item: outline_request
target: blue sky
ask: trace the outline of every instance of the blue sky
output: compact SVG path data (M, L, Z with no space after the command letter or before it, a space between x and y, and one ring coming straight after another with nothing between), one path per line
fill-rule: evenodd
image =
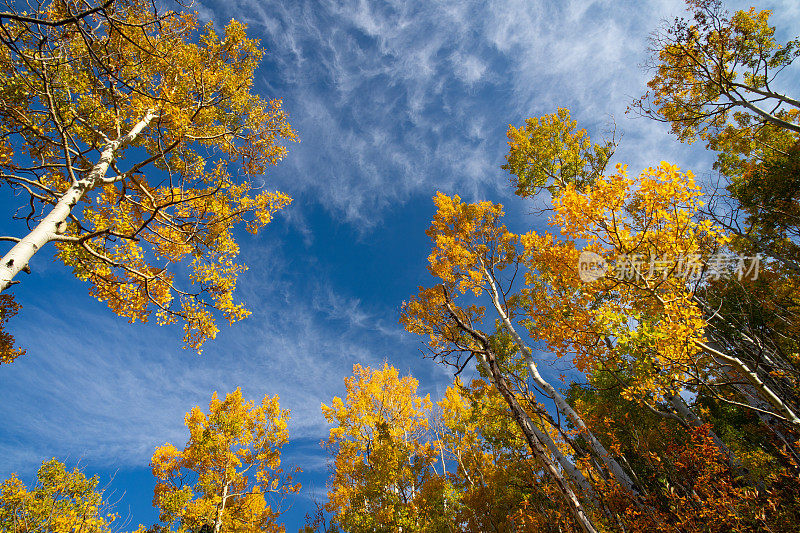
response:
M624 115L627 104L644 92L647 75L639 66L646 60L647 36L661 20L681 13L680 0L508 0L503 2L206 0L195 5L203 20L223 24L232 18L247 22L249 35L260 38L268 54L256 77L256 89L266 97L281 97L303 142L291 145L288 157L264 177L266 186L288 193L295 201L257 237L242 236L243 259L251 268L240 280L240 295L254 314L222 332L199 357L181 348L179 329L137 324L130 326L88 295L87 288L43 250L32 262L33 273L14 289L24 309L10 327L28 355L1 370L0 479L14 472L30 482L40 461L54 456L100 475L122 499L117 508L135 523L155 520L150 505L152 482L147 465L154 448L168 441L180 446L187 440L182 417L193 405L207 406L212 391L223 394L241 386L248 399L277 394L293 415L289 428L293 441L284 457L287 465L304 467L306 487L287 516L287 531L297 531L313 494L324 495L327 456L317 443L328 434L319 406L341 392L354 363L378 365L385 360L420 379L422 391L437 398L451 380L448 370L420 357L421 340L404 332L397 322L401 303L430 280L425 267L430 244L424 233L433 215L432 196L439 190L471 200L488 199L506 204L511 229L545 228L545 218L532 214L547 198L531 203L514 198L503 170L507 126L566 106L591 135L600 138L614 120L623 140L615 159L628 164L632 173L664 159L707 176L711 161L699 146L678 145L661 124ZM800 26L800 3L785 0L760 2L758 7L773 8L782 37ZM747 2L728 2L730 9L747 7Z

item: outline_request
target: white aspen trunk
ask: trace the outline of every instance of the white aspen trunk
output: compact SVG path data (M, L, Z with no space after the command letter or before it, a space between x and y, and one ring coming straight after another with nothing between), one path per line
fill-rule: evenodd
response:
M594 489L584 475L577 467L562 451L555 443L548 433L543 431L534 423L521 406L517 406L520 417L523 421L522 431L533 433L538 440L544 444L562 468L568 475L581 489L591 500L594 505L597 506ZM491 370L485 360L481 359L480 364L489 375L492 376Z
M562 451L555 443L548 433L543 431L528 417L526 421L528 426L536 436L548 449L568 475L573 479L592 501L596 506L597 504L594 494L594 489L583 474L577 467Z
M446 477L447 473L445 459L444 454L443 445L440 438L439 446L443 470L443 476L441 477Z
M759 419L786 447L786 452L792 455L796 461L800 461L800 455L795 450L796 438L791 438L784 433L775 423L775 417L770 413L771 407L753 387L746 383L734 384L734 388L743 396L747 403L753 408L756 415ZM738 372L730 366L726 366L723 370L732 376L739 376Z
M541 461L566 500L567 504L575 519L585 533L598 533L581 503L567 481L549 456L546 447L538 438L535 431L531 430L533 426L507 385L505 378L500 372L495 360L489 361L487 357L481 354L479 359L484 368L488 368L491 377L496 387L508 405L515 419L521 428L533 455Z
M742 361L737 357L726 354L712 347L705 343L698 343L698 346L713 357L721 359L739 374L747 380L750 384L765 401L779 413L786 418L787 422L796 427L800 427L800 417L793 411L791 407L781 400L779 396L754 372Z
M219 533L222 525L223 513L227 497L228 487L227 480L224 484L223 489L222 498L220 503L217 507L215 519L214 524L214 533Z
M779 127L791 130L797 133L800 133L800 126L781 119L766 111L758 107L734 90L739 99L732 95L730 91L721 87L723 93L733 105L742 105L767 121ZM751 90L749 87L747 90Z
M597 456L601 458L611 473L626 489L635 494L639 494L631 479L621 466L610 454L594 435L576 411L566 401L560 393L541 376L532 357L529 352L523 352L526 362L534 380L544 392L554 400L558 409L562 412L574 423L581 433L585 435L590 446Z
M559 411L569 418L586 437L589 444L595 454L601 458L614 477L629 491L638 496L638 491L631 479L621 466L609 453L589 429L580 416L554 387L542 377L532 357L531 351L516 331L508 316L501 305L497 288L493 278L484 265L484 274L489 284L492 302L503 323L508 330L525 359L534 381L547 395L553 399Z
M22 270L26 268L31 258L47 243L58 238L66 228L66 221L72 209L85 194L103 180L108 169L113 161L115 152L135 139L149 124L156 116L154 110L149 110L143 119L132 128L126 135L108 143L101 153L98 161L92 168L85 177L74 182L61 197L53 208L37 225L31 232L13 246L3 257L0 261L0 293L12 285L14 277Z

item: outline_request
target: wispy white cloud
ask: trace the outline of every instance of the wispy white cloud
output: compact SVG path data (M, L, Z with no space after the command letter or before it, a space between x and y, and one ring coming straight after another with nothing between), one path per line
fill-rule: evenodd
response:
M459 52L455 52L451 57L453 64L453 69L456 76L467 84L472 85L481 80L486 72L488 68L486 64L477 57L472 55L465 55Z
M498 169L505 153L505 129L509 123L518 123L527 116L552 112L558 105L571 107L576 117L594 132L614 117L621 129L633 132L629 139L651 136L670 143L655 123L625 120L624 110L631 98L643 93L646 76L637 66L644 61L648 35L662 17L677 15L684 5L680 0L535 2L516 0L501 3L465 2L369 2L362 0L282 3L276 0L227 2L203 1L204 14L222 22L232 17L245 20L270 51L263 74L264 87L284 98L304 142L292 148L287 162L273 172L273 183L305 202L318 202L357 226L369 228L379 224L385 210L401 204L418 192L428 192L432 181L442 190L461 191L464 196L508 196L505 176ZM635 148L630 155L643 154Z
M284 260L271 250L273 269L265 268L246 283L241 294L255 313L245 321L224 330L200 357L178 349L177 331L149 326L129 326L101 308L89 313L74 309L69 301L59 300L26 305L24 323L15 335L30 353L2 371L4 426L0 439L0 477L15 470L30 471L46 457L85 459L95 465L146 466L155 447L169 441L179 446L187 439L182 417L194 404L206 408L213 390L222 395L240 386L248 399L257 400L265 394L281 396L281 406L292 410L291 437L320 439L328 433L319 406L343 390L342 378L350 374L354 363L378 366L385 360L414 350L416 339L401 332L385 311L367 311L358 299L341 296L323 279L305 288L297 285Z

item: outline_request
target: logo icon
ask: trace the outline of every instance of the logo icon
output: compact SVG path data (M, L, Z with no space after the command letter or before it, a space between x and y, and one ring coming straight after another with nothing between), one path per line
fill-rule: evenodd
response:
M588 283L595 281L604 276L608 268L607 264L604 258L594 252L588 251L582 251L579 257L578 268L579 277L582 281Z

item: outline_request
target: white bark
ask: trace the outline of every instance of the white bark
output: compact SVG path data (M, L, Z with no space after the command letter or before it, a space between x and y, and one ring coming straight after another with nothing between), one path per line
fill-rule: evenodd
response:
M472 337L486 351L474 353L484 369L488 370L490 378L510 409L512 416L520 428L532 454L539 459L564 497L568 506L574 517L585 533L596 533L595 529L583 506L565 477L557 467L548 453L548 449L538 437L529 418L518 402L509 385L506 378L498 367L495 355L489 348L488 340L482 333L471 328L459 320L458 316L448 302L446 306L451 315L462 331L468 332Z
M535 435L538 440L544 444L562 468L568 475L592 501L593 505L597 505L596 499L594 493L594 489L583 474L569 458L565 455L548 434L540 429L530 418L521 406L517 405L516 407L519 411L520 417L523 421L522 432L529 432ZM493 376L488 364L482 357L479 362L489 376Z
M771 388L761 380L757 373L751 370L742 360L737 357L726 354L712 347L705 343L698 343L698 346L711 356L722 360L748 381L753 388L757 391L760 396L783 416L787 422L796 427L800 427L800 419L790 406L783 402Z
M556 468L555 464L549 456L546 447L538 437L533 425L507 385L505 378L496 367L496 361L494 361L494 368L484 355L479 355L481 364L488 369L495 386L511 409L512 415L520 426L532 452L542 463L565 498L573 516L585 533L598 533L580 501L561 472ZM587 495L591 496L591 492Z
M747 403L743 405L752 409L761 421L786 447L786 451L792 455L796 460L800 461L800 455L795 450L795 446L796 438L790 438L781 430L780 426L775 424L776 417L772 408L756 390L748 383L740 383L733 386L743 397ZM728 376L738 376L739 372L734 369L730 365L726 365L723 370Z
M611 473L624 487L635 495L638 495L638 491L629 476L619 464L596 438L579 415L553 386L542 377L532 356L531 350L516 331L500 301L498 291L494 279L484 265L484 274L489 285L491 299L494 307L524 358L534 381L543 391L547 395L554 400L557 409L570 419L577 429L585 435L590 446L596 455L602 459Z
M224 483L222 496L220 504L217 506L214 524L214 533L219 533L222 525L223 514L226 502L228 495L228 485L227 480Z
M26 269L29 261L45 244L57 239L66 230L66 221L72 209L86 193L102 182L114 158L116 151L133 141L149 124L156 115L154 110L149 110L141 121L136 124L126 135L108 143L102 151L98 161L84 177L74 182L61 197L53 208L37 225L32 231L13 246L0 261L0 293L14 283L14 277L22 270Z
M779 127L787 129L800 134L800 126L781 119L770 113L760 108L751 102L737 91L733 91L737 96L732 95L730 91L723 89L722 91L733 105L740 105L748 109L765 120Z

